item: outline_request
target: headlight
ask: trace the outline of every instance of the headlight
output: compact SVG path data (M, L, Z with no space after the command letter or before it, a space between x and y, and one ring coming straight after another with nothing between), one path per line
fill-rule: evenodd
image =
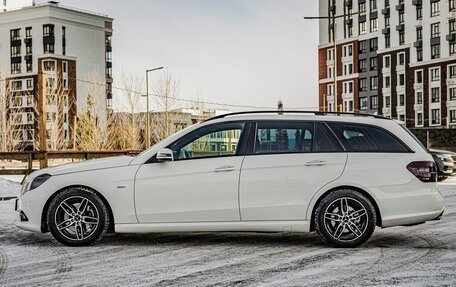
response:
M38 187L48 180L51 176L52 175L47 174L43 174L34 178L28 185L26 189L27 191L32 190Z

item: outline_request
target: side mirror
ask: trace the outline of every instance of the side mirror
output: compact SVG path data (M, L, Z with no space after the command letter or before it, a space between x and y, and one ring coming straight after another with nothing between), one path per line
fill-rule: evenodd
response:
M174 159L173 155L173 151L167 148L163 149L161 149L157 154L156 158L158 162L160 162L173 161Z

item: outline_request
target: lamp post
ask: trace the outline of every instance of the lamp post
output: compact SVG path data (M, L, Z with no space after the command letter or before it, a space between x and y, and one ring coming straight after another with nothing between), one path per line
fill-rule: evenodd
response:
M333 78L334 102L334 108L336 112L338 111L337 98L337 60L336 30L337 32L336 25L336 19L344 17L350 17L354 15L360 14L360 12L350 13L349 14L335 15L335 11L334 9L331 16L306 17L303 18L307 20L314 19L331 19L333 24L333 52L334 50L333 56L334 74ZM323 106L323 111L325 111L327 106ZM326 102L324 99L324 103Z
M165 67L157 67L159 68L147 69L146 70L146 102L147 100L146 107L146 139L147 137L146 144L146 148L149 148L150 146L150 122L149 103L149 94L148 73L154 71L163 69Z

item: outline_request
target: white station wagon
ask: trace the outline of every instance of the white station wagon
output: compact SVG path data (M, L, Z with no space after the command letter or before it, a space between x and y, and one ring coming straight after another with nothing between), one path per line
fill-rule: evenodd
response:
M408 130L396 121L369 115L295 111L291 112L246 112L223 115L186 128L135 157L127 156L90 161L45 169L34 172L26 178L16 205L18 227L29 231L50 232L61 243L71 246L80 246L96 243L108 230L120 233L245 231L250 232L317 232L325 243L338 247L355 247L367 242L377 225L382 228L400 225L413 225L440 218L444 211L443 199L436 185L436 168L431 155Z

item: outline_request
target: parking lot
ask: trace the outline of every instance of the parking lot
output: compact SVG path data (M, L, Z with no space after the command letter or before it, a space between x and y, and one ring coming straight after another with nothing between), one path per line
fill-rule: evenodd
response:
M445 198L446 210L443 220L410 227L378 228L369 242L358 249L336 249L325 247L316 234L205 233L187 234L110 235L95 246L80 248L69 248L58 243L48 234L40 234L21 231L14 226L14 200L0 201L0 286L26 285L31 286L88 286L103 285L168 286L172 285L203 286L214 285L231 286L235 285L312 286L456 286L456 178L451 178L439 186ZM0 179L0 196L15 194L18 190L18 185Z

